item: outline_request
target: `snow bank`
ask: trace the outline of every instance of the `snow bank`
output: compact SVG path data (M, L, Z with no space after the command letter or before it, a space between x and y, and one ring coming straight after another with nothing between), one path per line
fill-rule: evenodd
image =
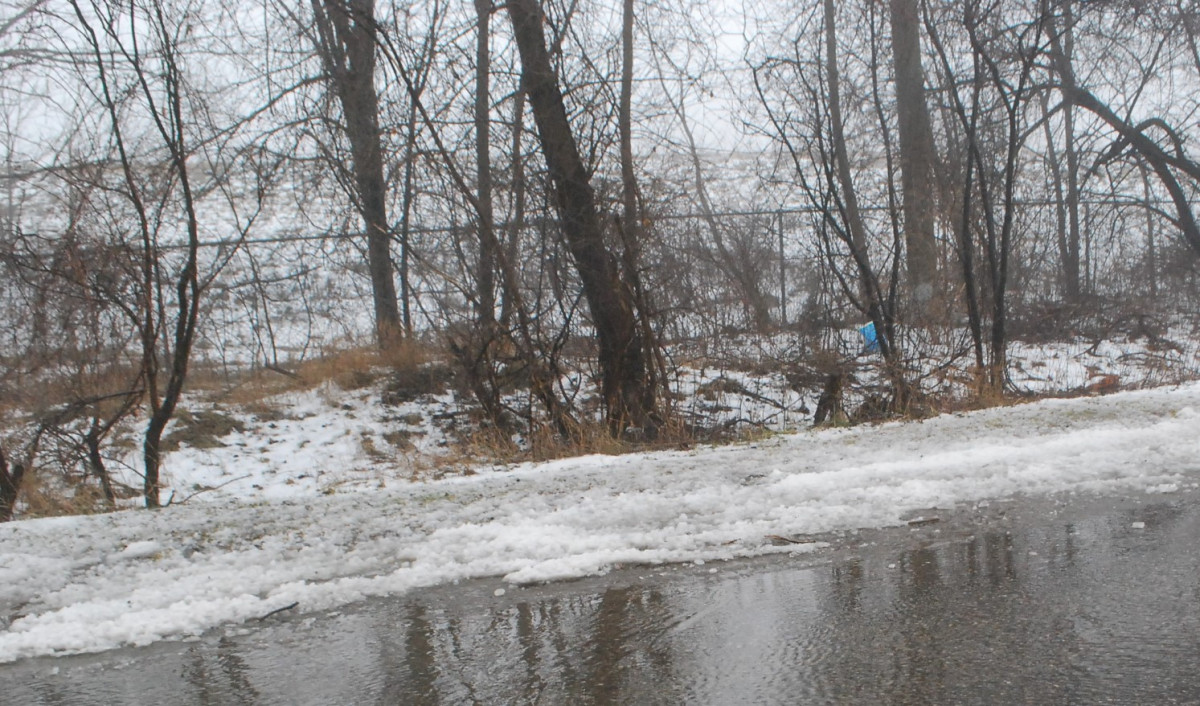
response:
M1022 493L1086 492L1184 492L1200 485L1200 384L1178 388L1131 392L1100 398L1057 400L904 424L798 433L751 445L663 453L574 459L363 493L249 503L226 500L147 511L17 522L0 527L0 661L107 649L197 634L223 624L249 621L295 603L299 611L318 611L377 596L473 577L501 577L515 584L600 574L617 564L712 560L814 549L814 545L774 546L765 535L795 535L900 524L906 512Z

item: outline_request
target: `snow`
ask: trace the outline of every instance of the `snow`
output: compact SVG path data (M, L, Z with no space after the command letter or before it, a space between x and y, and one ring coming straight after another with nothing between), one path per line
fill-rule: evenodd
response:
M412 476L418 466L416 456L429 453L444 436L436 430L427 415L453 407L452 395L446 393L424 403L386 407L379 404L377 391L350 393L333 388L281 394L271 399L272 408L288 410L286 416L261 419L228 406L220 411L237 419L245 428L222 437L220 448L194 448L185 445L169 454L164 472L165 499L174 493L176 500L194 496L198 499L244 498L251 494L263 499L292 499L317 496L336 488L374 489L400 469ZM380 458L373 457L366 449L386 445L385 433L399 428L410 432L412 447L410 456L400 450L386 455L391 467L386 474L380 472ZM400 424L397 420L413 413L422 419L419 424ZM141 483L132 473L122 480L133 486Z
M0 527L0 660L96 651L196 635L212 628L249 622L295 604L294 613L330 610L364 599L472 578L497 577L510 586L602 574L616 565L714 561L771 554L821 551L823 542L775 543L772 539L902 525L920 510L982 505L991 499L1054 493L1191 493L1200 485L1200 383L1097 397L1053 400L905 423L806 431L735 446L560 460L431 481L394 483L371 492L295 495L265 493L252 499L206 493L206 501L147 511L17 521Z

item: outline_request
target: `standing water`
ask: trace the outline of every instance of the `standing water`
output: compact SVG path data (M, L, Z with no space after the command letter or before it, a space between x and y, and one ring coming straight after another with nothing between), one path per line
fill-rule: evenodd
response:
M834 547L813 557L617 570L605 577L526 588L480 581L363 603L353 609L317 615L275 616L198 639L75 657L38 659L0 666L3 703L20 704L602 704L917 704L1200 703L1200 506L1190 494L1164 498L1018 501L952 513L932 511L909 527L824 538Z

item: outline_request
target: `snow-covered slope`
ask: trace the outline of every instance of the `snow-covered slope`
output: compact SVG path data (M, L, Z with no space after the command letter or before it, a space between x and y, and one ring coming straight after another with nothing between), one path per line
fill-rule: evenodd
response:
M792 536L900 524L905 513L930 506L944 508L1023 493L1086 492L1192 493L1200 484L1200 383L1176 388L1130 392L1099 398L1055 400L910 423L803 432L748 445L635 455L586 457L428 482L399 484L374 492L248 502L229 498L165 509L23 521L0 526L0 660L98 650L191 635L224 624L245 622L288 606L297 611L319 611L375 596L474 577L496 576L517 584L602 573L615 564L702 561L817 549L820 543L776 545L766 535Z

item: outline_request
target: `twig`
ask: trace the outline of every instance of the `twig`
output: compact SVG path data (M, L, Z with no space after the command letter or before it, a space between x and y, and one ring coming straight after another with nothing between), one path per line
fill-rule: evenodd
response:
M263 369L280 374L293 379L300 379L300 375L274 364L266 364Z
M177 503L181 505L185 503L192 498L202 493L217 490L235 482L249 478L250 474L245 475L231 479L215 486L204 487L186 496ZM174 497L174 491L172 491L172 500ZM171 504L170 499L167 504Z
M296 608L299 604L298 602L294 602L289 605L273 610L258 618L257 621L261 622L277 614Z
M776 543L795 544L810 544L815 543L816 540L806 538L802 539L796 539L776 534L769 534L764 537Z

